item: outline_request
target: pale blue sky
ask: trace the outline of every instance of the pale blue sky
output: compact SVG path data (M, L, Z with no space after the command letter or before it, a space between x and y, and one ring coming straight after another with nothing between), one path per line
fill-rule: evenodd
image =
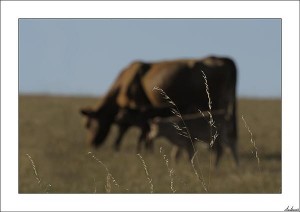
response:
M281 96L281 19L276 19L19 19L19 87L20 93L28 93L62 95L88 95L99 96L105 93L122 69L134 60L152 61L165 59L186 58L199 58L211 55L231 57L236 63L238 70L238 85L237 89L239 97L267 97L276 98Z

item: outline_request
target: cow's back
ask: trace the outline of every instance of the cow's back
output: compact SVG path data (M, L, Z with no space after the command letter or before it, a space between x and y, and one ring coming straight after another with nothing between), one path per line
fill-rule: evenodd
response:
M178 107L180 109L187 112L195 111L197 108L203 110L208 110L208 99L204 76L207 77L209 93L212 103L213 109L224 109L232 95L235 95L236 71L234 64L230 59L222 58L209 57L202 60L182 60L157 63L152 64L150 69L147 72L143 78L143 86L146 94L151 103L155 107L161 107L166 105L166 100L157 92L153 91L153 87L159 87L169 96Z
M208 57L201 60L191 59L187 59L168 61L154 62L156 63L135 62L131 64L123 70L116 80L109 93L112 93L117 90L116 101L117 105L122 108L140 108L163 107L170 106L160 93L152 89L155 87L161 88L172 100L183 114L197 111L198 109L205 110L209 110L209 101L207 91L209 92L213 110L233 108L232 104L235 104L236 70L235 66L232 60L225 58ZM206 86L204 76L207 80L208 91ZM235 113L235 110L229 113Z

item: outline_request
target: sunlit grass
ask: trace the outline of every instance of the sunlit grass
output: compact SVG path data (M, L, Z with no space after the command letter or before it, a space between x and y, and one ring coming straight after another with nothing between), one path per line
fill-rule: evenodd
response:
M90 149L85 142L85 132L79 110L83 106L96 104L99 99L87 98L81 98L21 96L19 110L19 193L96 193L150 193L150 187L142 163L136 153L137 136L139 132L137 129L131 129L125 136L120 152L116 153L112 147L117 130L114 126L106 143L97 150ZM240 100L238 105L239 139L238 146L241 166L237 169L232 156L227 148L221 160L219 168L211 170L210 179L211 183L207 193L281 193L281 102L274 100ZM182 159L176 164L173 160L168 160L169 170L159 150L162 146L165 155L169 158L172 146L162 138L155 141L154 155L142 149L141 155L145 162L154 187L153 193L173 193L171 186L170 169L173 169L172 178L173 187L177 193L206 193L201 184L195 176L187 155L183 155ZM208 182L208 174L210 169L209 160L210 153L207 148L197 144L197 153L206 182ZM252 154L253 145L248 132L240 115L243 114L253 135L259 154L261 172L259 173L256 156ZM120 187L115 186L112 178L108 176L107 170L87 152L92 152L94 156L103 162ZM31 162L26 154L29 154L34 163L38 176L45 184L43 188L38 184ZM47 184L51 184L51 189L45 190Z

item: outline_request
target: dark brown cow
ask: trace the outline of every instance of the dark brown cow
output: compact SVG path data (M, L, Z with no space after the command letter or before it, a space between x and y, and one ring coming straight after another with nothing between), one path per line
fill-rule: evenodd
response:
M199 109L204 111L209 109L208 104L208 100L205 83L203 76L203 71L207 78L212 108L214 110L225 109L226 124L228 129L230 139L233 146L231 149L235 152L237 139L236 110L236 87L237 73L235 65L231 59L214 57L208 57L200 60L193 59L189 59L149 63L137 62L133 63L123 70L107 94L99 107L95 110L83 110L80 112L88 118L87 126L90 136L90 143L96 147L103 143L107 135L111 125L116 119L117 115L122 109L127 108L141 110L141 108L160 108L170 106L164 97L157 92L153 91L153 87L159 87L169 96L176 105L179 111L183 114L196 112ZM131 125L129 121L128 124L119 124L120 128L119 137L117 138L118 144L123 135ZM147 132L149 125L141 130ZM161 116L166 116L167 113L155 114ZM145 135L148 133L141 133Z

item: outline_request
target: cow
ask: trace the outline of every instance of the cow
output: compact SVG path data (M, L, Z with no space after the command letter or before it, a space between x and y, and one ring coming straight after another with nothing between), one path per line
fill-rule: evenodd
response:
M228 137L227 126L225 123L225 116L224 110L219 110L217 111L196 113L194 114L189 114L181 116L175 116L164 118L157 117L150 121L150 130L148 134L148 138L147 142L153 142L155 138L161 137L165 138L174 145L172 157L177 162L183 149L187 151L189 160L191 160L195 153L196 147L196 143L199 142L207 143L212 149L216 151L216 157L215 166L217 167L219 163L221 157L223 153L223 145L226 144L231 148L230 140ZM238 163L235 156L234 155L235 162Z
M81 112L87 119L87 126L89 137L88 142L97 147L104 142L112 123L114 123L119 112L126 108L136 109L142 111L141 108L153 108L157 109L170 106L165 97L158 92L152 90L155 86L164 91L177 107L181 114L193 113L198 111L198 109L205 111L211 109L216 110L221 109L225 110L225 116L229 137L232 141L233 146L232 151L236 153L237 139L236 108L236 91L237 71L234 62L229 58L217 57L212 56L201 59L185 59L162 61L149 63L137 61L132 63L122 71L115 81L99 106L95 109L82 109ZM119 124L119 134L114 148L119 149L120 142L119 142L131 124ZM141 140L145 140L149 126L141 127L142 135ZM163 117L170 115L164 111L156 114L156 116ZM204 77L206 77L209 90L208 92ZM144 117L150 119L154 117Z

